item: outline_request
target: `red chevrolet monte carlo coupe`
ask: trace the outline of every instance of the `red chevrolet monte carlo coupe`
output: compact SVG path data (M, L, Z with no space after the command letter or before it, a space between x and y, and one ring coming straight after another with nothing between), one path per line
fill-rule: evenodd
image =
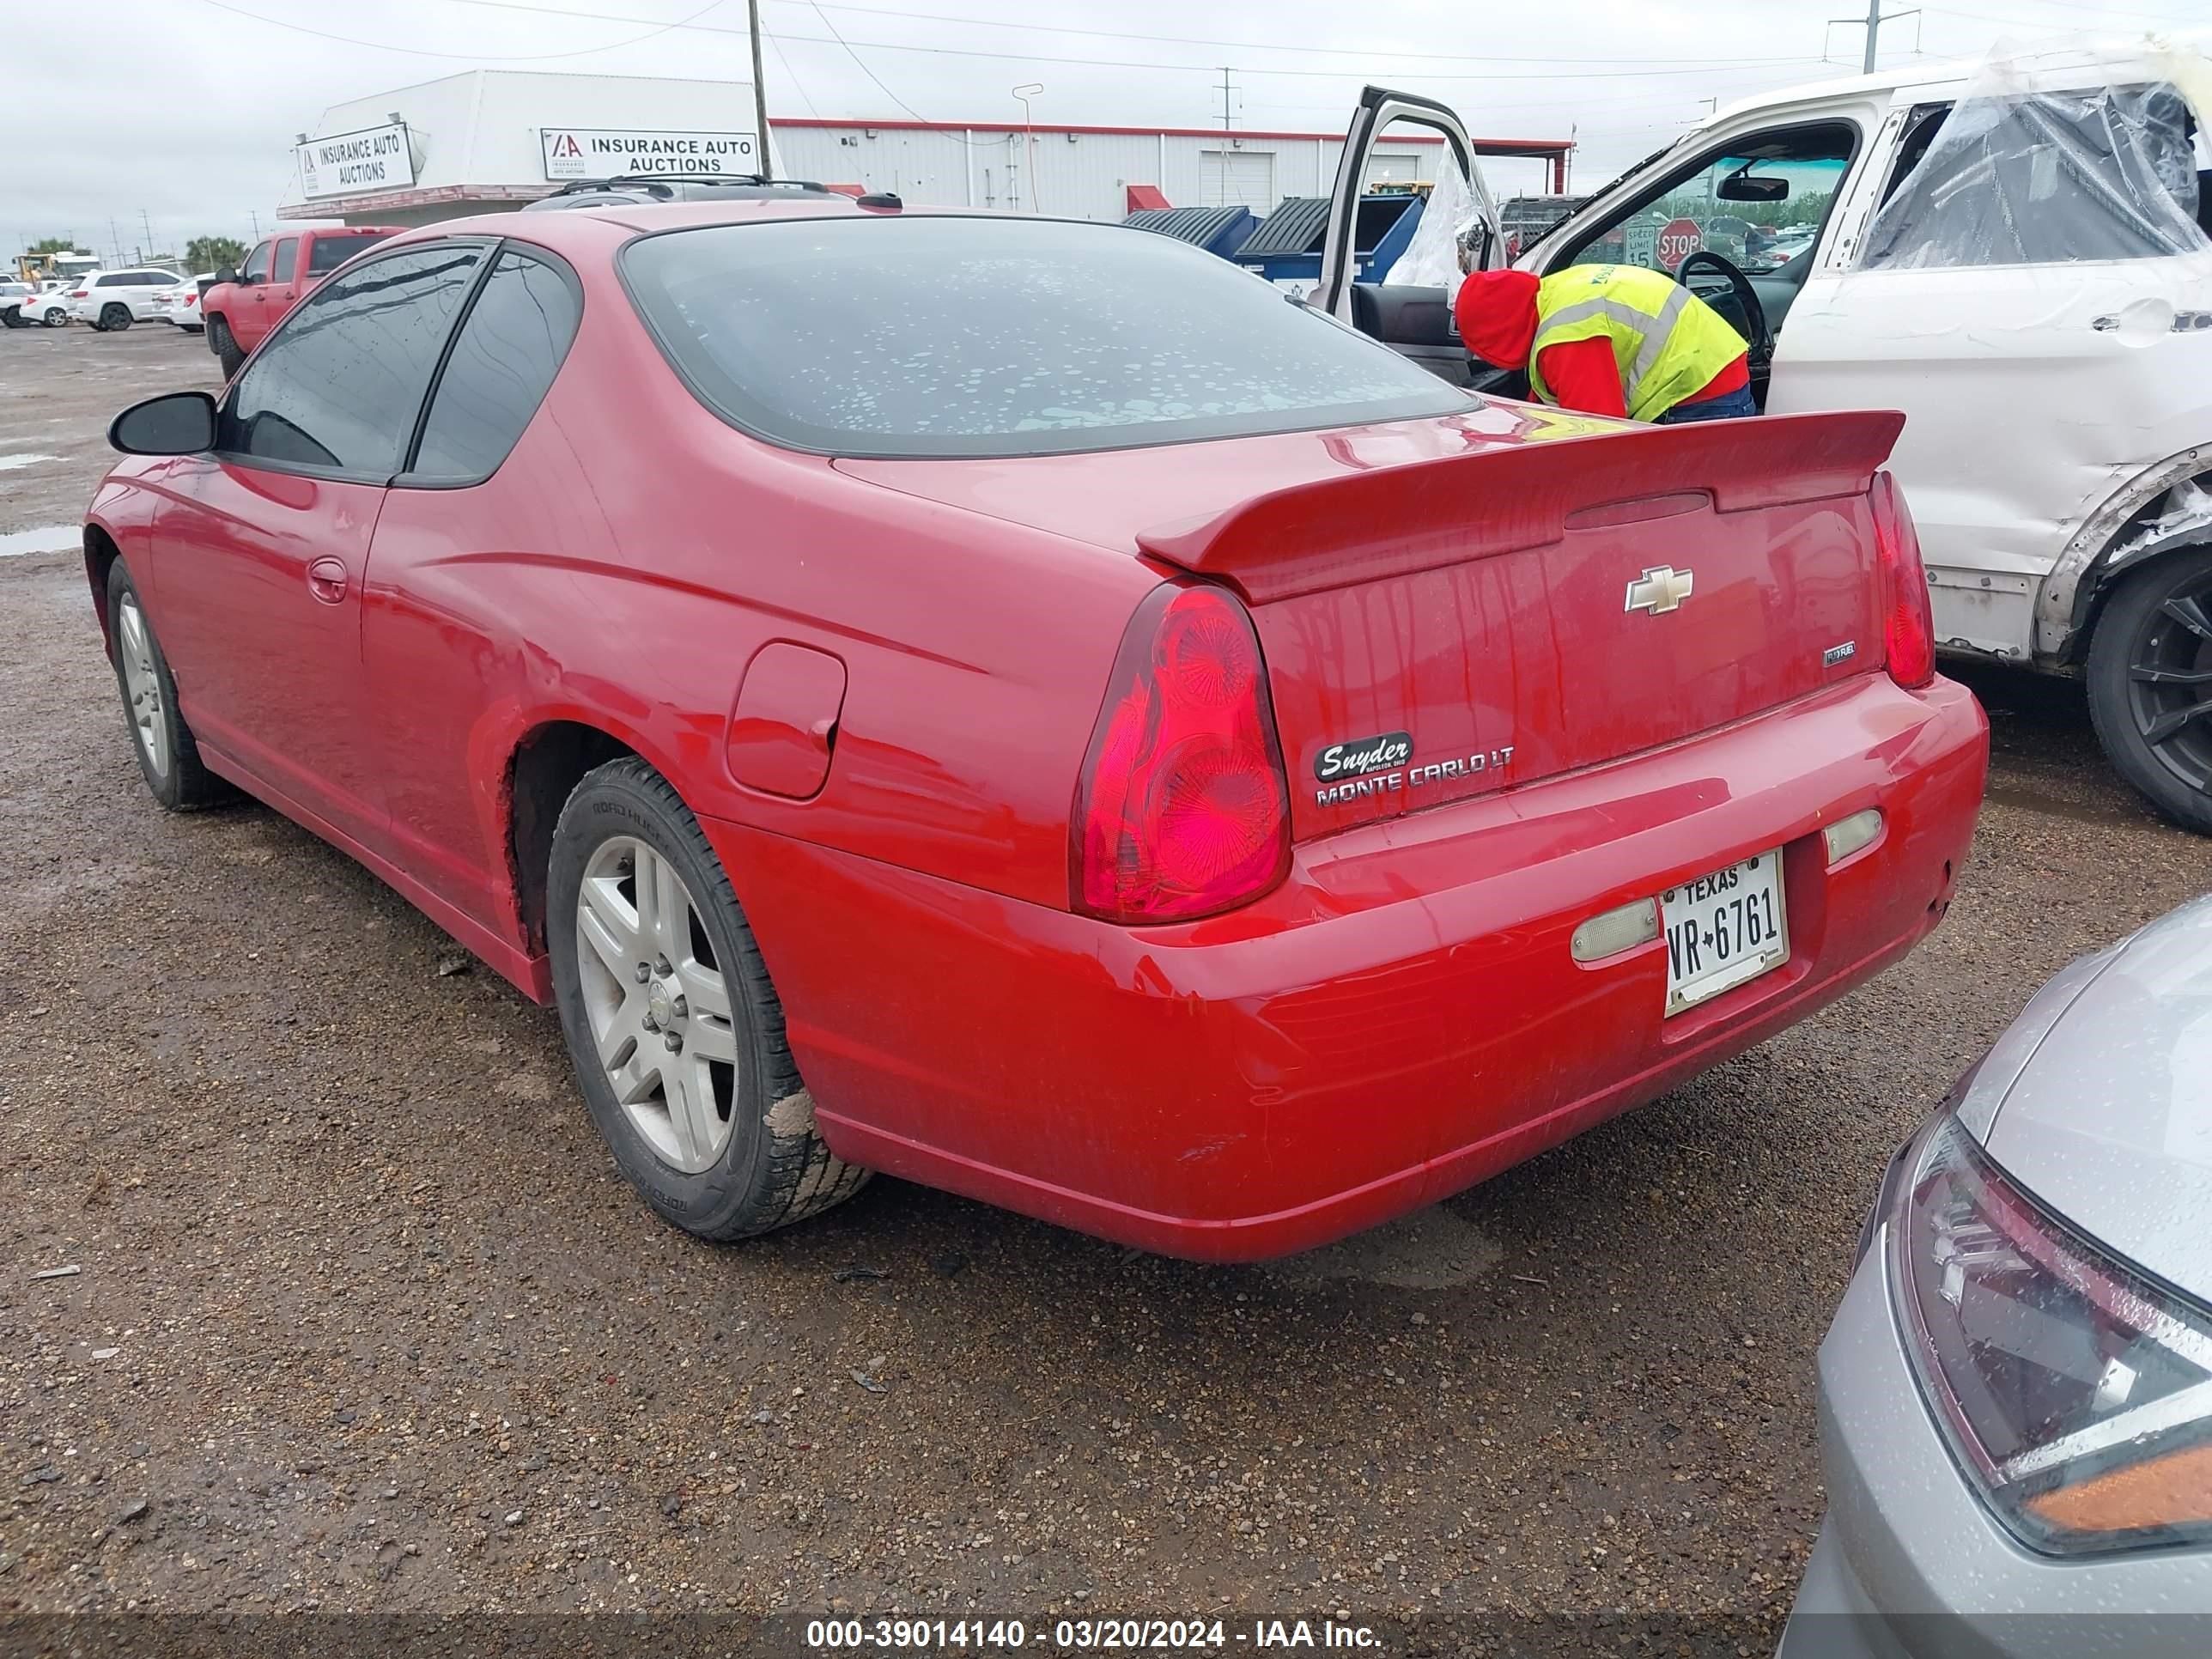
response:
M1644 429L1480 400L1191 246L1112 226L872 209L821 198L469 220L393 239L325 282L272 333L219 399L180 392L126 410L84 533L88 575L147 783L173 809L240 787L358 858L562 1021L590 1111L650 1205L702 1237L750 1236L825 1208L883 1170L1165 1253L1250 1259L1314 1245L1447 1195L1694 1076L1898 960L1944 913L1983 788L1987 728L1972 696L1933 673L1926 593L1910 518L1881 467L1900 419L1873 412Z

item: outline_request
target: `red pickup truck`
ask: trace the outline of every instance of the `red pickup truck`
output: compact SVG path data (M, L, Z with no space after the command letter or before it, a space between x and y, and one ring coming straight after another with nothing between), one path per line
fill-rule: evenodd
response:
M252 250L241 271L222 270L201 299L207 343L222 365L226 379L234 378L246 357L298 301L347 259L399 231L398 226L357 226L330 228L307 228L264 239Z

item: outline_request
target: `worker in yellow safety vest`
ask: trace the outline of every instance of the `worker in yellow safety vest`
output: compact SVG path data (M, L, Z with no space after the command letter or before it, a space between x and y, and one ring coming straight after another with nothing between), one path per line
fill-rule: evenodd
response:
M1628 264L1573 266L1542 278L1514 269L1471 272L1461 285L1453 310L1462 340L1482 361L1506 370L1526 368L1534 398L1582 412L1670 424L1755 415L1744 340L1723 318L1687 289L1660 272Z

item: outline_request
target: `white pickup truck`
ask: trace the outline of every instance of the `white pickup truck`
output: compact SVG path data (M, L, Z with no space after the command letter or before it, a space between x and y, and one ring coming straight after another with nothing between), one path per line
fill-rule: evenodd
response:
M1750 340L1754 395L1768 412L1891 407L1909 416L1893 462L1919 526L1938 636L1947 649L2085 679L2097 731L2116 768L2159 809L2187 828L2212 834L2212 67L2197 51L2145 41L2118 47L2077 46L1972 64L1918 66L1767 94L1723 109L1601 191L1510 262L1539 275L1580 264L1632 261L1668 270L1714 301ZM1347 133L1316 305L1452 377L1518 396L1520 388L1468 359L1449 322L1455 230L1485 266L1505 263L1495 210L1457 116L1428 100L1370 88ZM1375 138L1401 120L1442 132L1448 171L1411 251L1377 285L1350 282L1352 215Z

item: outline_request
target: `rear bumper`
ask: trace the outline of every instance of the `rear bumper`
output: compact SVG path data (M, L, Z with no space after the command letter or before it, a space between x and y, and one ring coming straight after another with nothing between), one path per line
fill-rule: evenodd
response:
M1446 1196L1649 1099L1790 1024L1905 954L1941 918L1970 840L1986 769L1987 726L1971 694L1946 680L1917 694L1868 676L1735 727L1613 765L1299 845L1285 885L1231 915L1171 927L1120 928L723 822L706 825L738 889L785 1003L791 1042L830 1145L848 1159L1159 1252L1202 1259L1245 1261L1310 1248ZM1595 965L1573 962L1568 939L1589 915L1775 846L1782 848L1793 955L1784 968L1671 1020L1662 1019L1666 962L1659 942ZM1886 814L1881 836L1834 870L1826 869L1820 826L1870 805Z

